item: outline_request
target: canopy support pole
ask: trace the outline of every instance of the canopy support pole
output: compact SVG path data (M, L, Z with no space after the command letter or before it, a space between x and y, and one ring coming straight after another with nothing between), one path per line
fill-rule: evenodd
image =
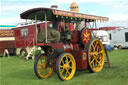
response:
M95 30L97 27L96 20L94 21L95 23Z
M94 26L95 24L93 21L91 29L96 28Z
M47 17L45 12L45 28L46 40L45 42L47 43L48 39L47 41Z
M88 25L90 26L88 26L91 30L91 25L88 21Z
M63 17L62 21L64 25L64 32L65 30L65 21Z
M87 28L87 23L85 19L83 20L84 22L84 27Z
M36 39L36 44L37 42L37 16L35 14L35 29L36 35L35 33Z

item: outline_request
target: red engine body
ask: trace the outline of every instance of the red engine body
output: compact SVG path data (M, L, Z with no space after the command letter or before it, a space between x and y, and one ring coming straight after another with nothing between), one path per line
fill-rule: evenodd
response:
M77 30L76 30L72 32L71 37L72 35L71 42L69 43L37 43L37 46L41 46L43 48L43 47L48 47L46 46L54 48L56 52L55 51L56 55L55 54L56 58L63 53L71 53L73 56L76 62L76 68L80 70L81 69L87 69L87 55L86 57L87 54L83 47L79 44L77 44L81 41L79 40L80 34L80 32ZM45 51L46 48L44 48Z

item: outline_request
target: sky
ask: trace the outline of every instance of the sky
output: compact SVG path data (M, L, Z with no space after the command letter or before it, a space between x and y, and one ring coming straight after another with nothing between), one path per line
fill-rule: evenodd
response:
M109 21L105 23L98 23L98 27L109 26L115 26L124 27L128 28L128 0L0 0L0 25L17 25L18 23L25 22L25 20L21 19L20 18L20 14L25 11L29 9L41 7L46 7L50 8L52 4L53 5L58 5L58 9L66 10L68 11L71 9L69 8L71 4L72 3L75 1L79 6L79 12L82 13L94 15L108 17L109 19Z

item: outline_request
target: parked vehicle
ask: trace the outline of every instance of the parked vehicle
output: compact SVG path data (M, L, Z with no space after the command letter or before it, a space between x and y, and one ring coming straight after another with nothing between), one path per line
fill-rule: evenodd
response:
M111 51L112 50L110 46L110 42L108 33L107 32L107 31L95 29L96 30L92 30L93 35L101 40L102 44L105 45L107 50Z
M16 49L15 44L15 40L13 32L13 30L9 29L0 29L0 53L2 57L6 49L9 53L10 54L15 54L15 47Z
M118 29L112 30L107 31L108 35L109 35L110 43L111 47L114 48L119 48L117 49L124 48L128 48L128 29L126 28L122 29Z

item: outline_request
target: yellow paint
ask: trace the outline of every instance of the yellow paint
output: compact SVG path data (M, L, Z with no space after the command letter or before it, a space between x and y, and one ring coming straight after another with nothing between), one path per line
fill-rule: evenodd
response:
M105 53L104 52L104 48L100 40L95 39L91 42L90 46L91 45L89 49L89 63L91 68L94 72L98 72L101 71L104 65L104 57Z
M48 56L44 55L40 57L38 61L37 67L37 71L39 75L41 78L45 78L49 77L52 73L53 71L53 67L48 66L48 62L46 61L48 58Z
M72 55L68 54L67 54L63 56L60 62L60 69L59 67L60 76L65 80L69 80L74 76L76 69L76 64L74 59Z

